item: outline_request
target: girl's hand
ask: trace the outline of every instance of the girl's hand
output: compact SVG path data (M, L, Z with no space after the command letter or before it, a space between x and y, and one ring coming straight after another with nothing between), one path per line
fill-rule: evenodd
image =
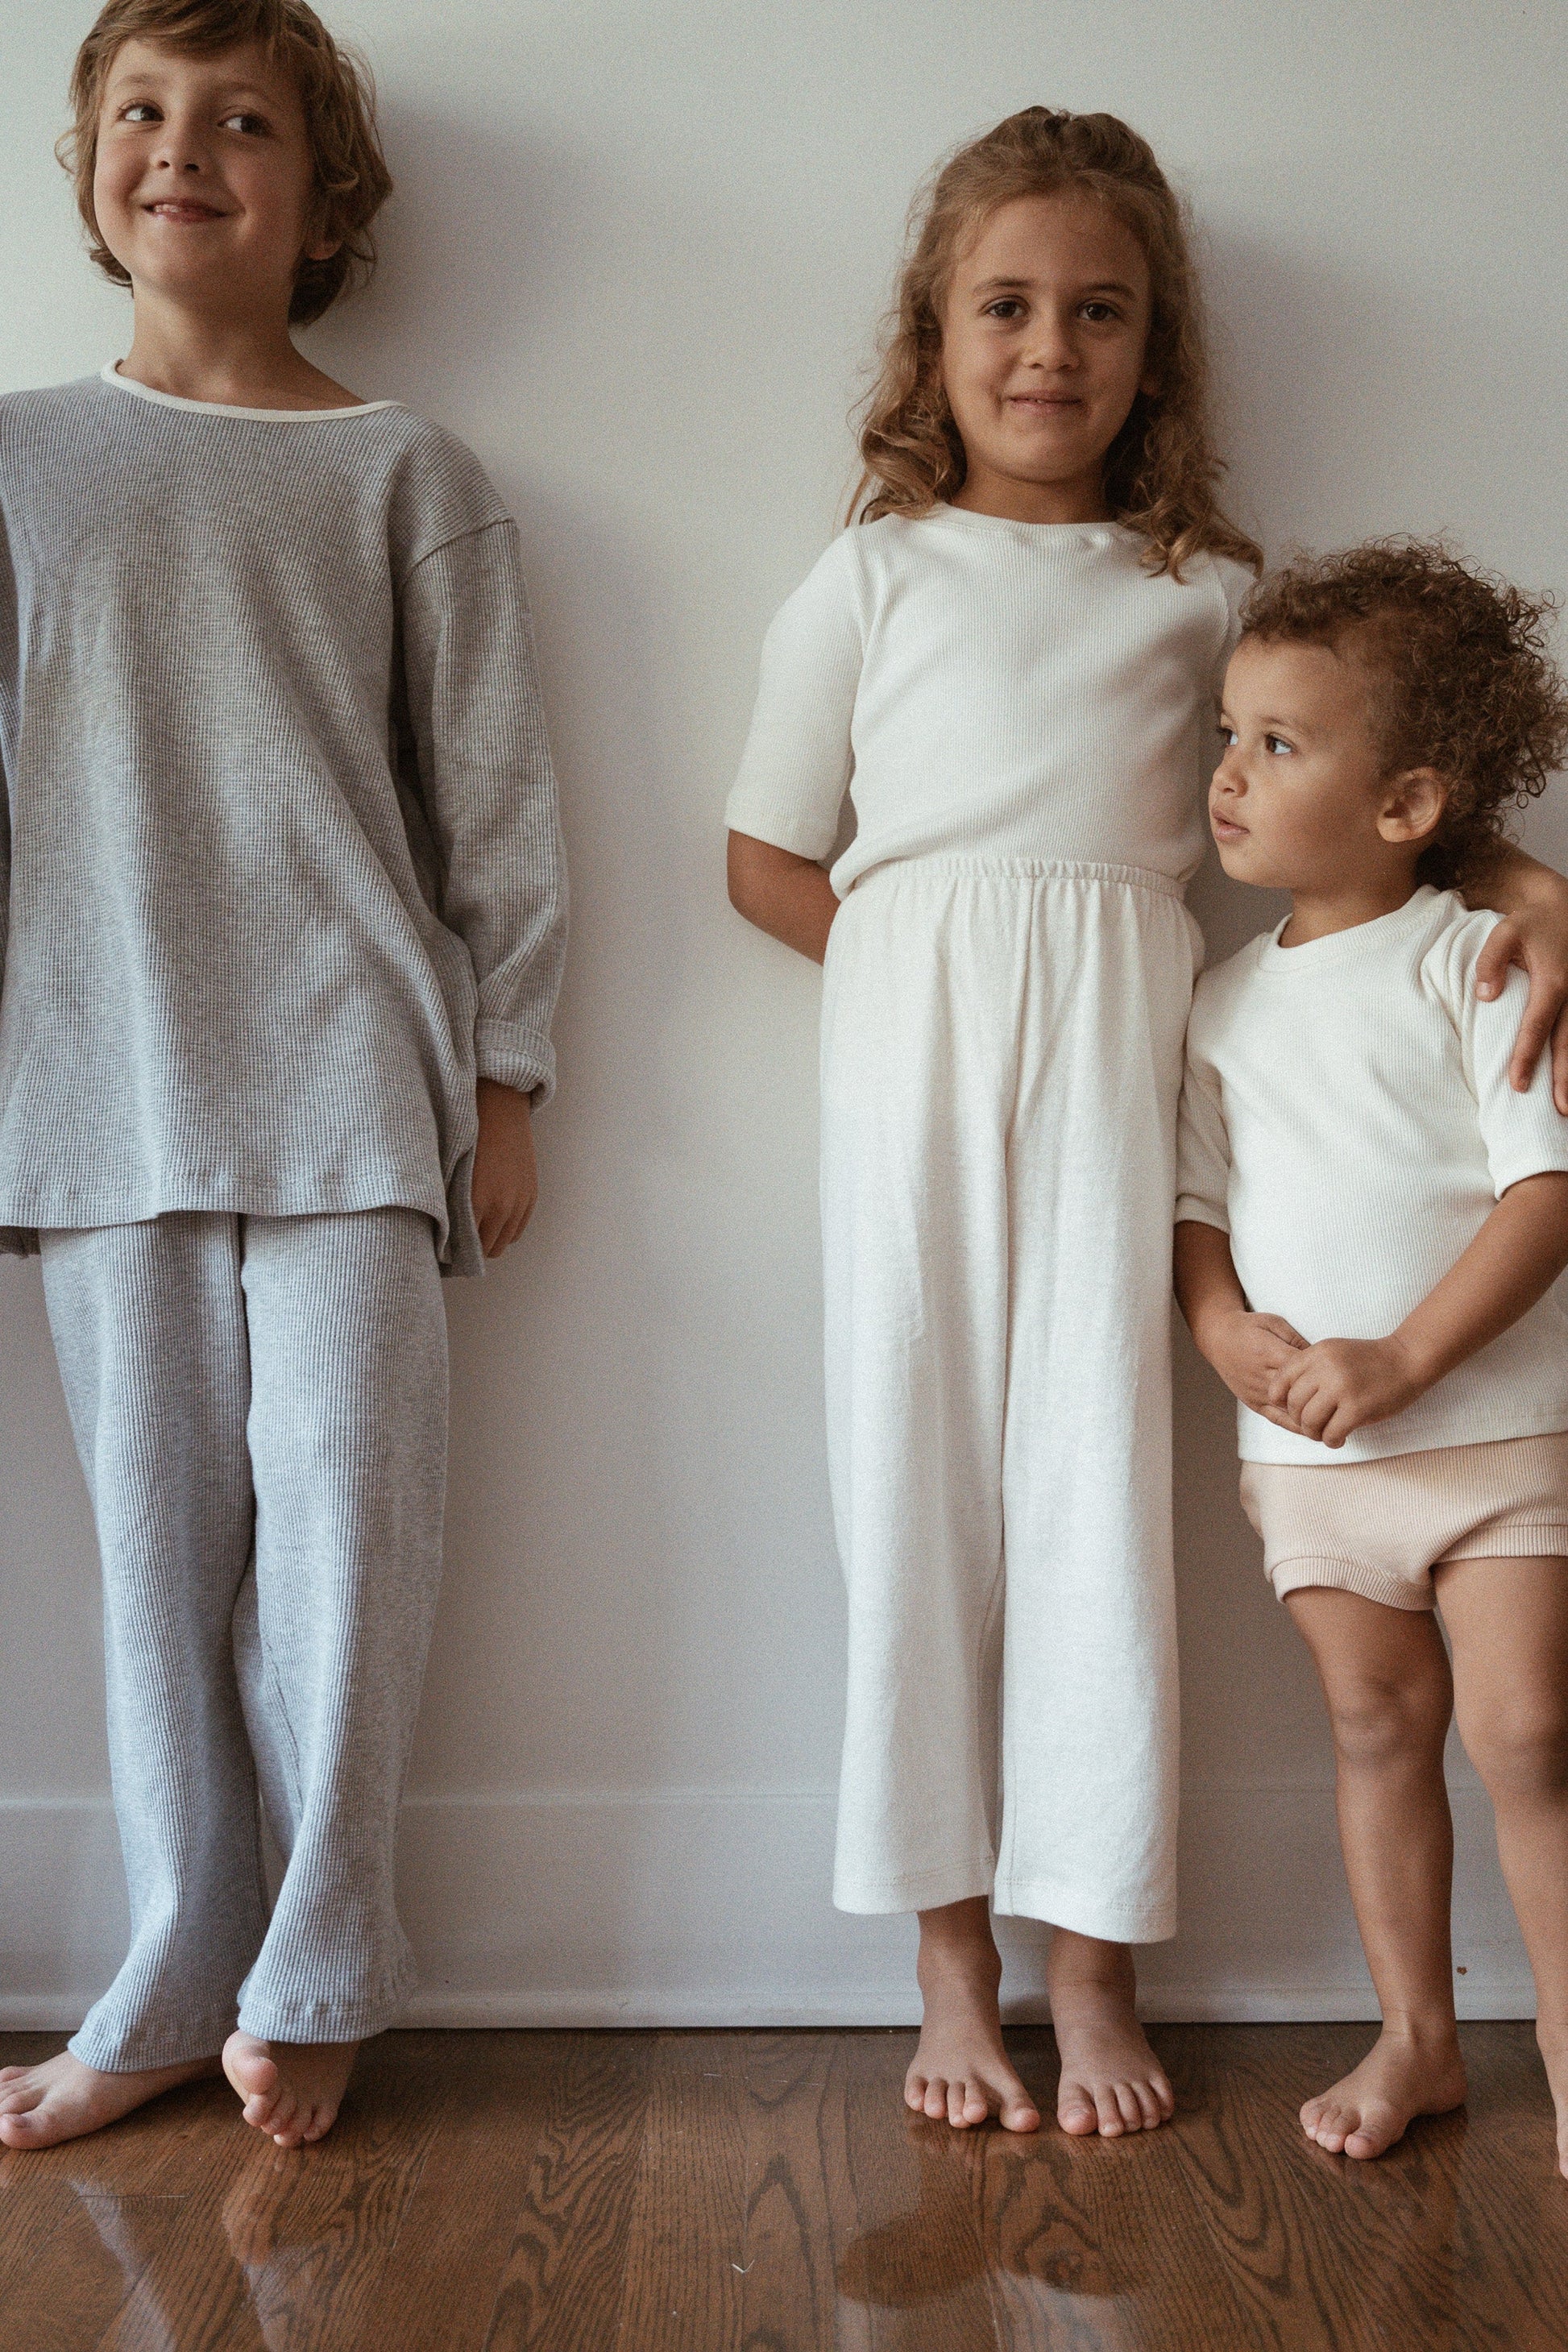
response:
M1282 1317L1230 1307L1204 1318L1198 1334L1201 1349L1237 1399L1256 1412L1291 1429L1297 1426L1274 1402L1274 1391L1291 1365L1299 1363L1308 1344Z
M1431 1382L1421 1374L1409 1345L1396 1336L1376 1340L1327 1339L1306 1348L1276 1370L1268 1384L1269 1418L1331 1448L1339 1448L1357 1427L1392 1416L1415 1401Z
M480 1078L478 1087L479 1133L475 1151L471 1185L473 1210L486 1258L499 1258L524 1230L537 1201L538 1177L531 1128L531 1098L494 1080Z
M1499 861L1492 887L1467 896L1469 903L1489 905L1503 916L1484 946L1476 969L1477 993L1486 1001L1500 993L1510 965L1519 964L1529 977L1530 992L1510 1066L1510 1079L1516 1091L1528 1091L1541 1052L1551 1043L1553 1100L1559 1112L1568 1116L1568 880L1516 849Z

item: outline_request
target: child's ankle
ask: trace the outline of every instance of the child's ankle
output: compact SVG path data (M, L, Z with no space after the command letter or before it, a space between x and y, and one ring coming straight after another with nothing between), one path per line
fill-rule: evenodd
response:
M1000 1977L1002 1962L990 1921L988 1905L977 1899L921 1913L917 1972L931 1969L951 1974L961 1971L986 1979Z
M1451 2012L1434 2011L1398 2013L1384 2016L1381 2030L1383 2035L1423 2052L1447 2052L1458 2047L1457 2020Z
M1076 1990L1132 1996L1136 1989L1135 1969L1131 1947L1058 1928L1053 1931L1047 1972L1051 1988L1062 1991Z

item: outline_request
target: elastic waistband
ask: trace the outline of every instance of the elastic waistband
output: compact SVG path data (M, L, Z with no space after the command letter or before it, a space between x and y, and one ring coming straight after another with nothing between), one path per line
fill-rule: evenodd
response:
M1186 884L1154 870L1110 862L1061 860L1030 857L970 857L935 856L888 860L870 868L852 884L850 896L885 878L924 876L1039 882L1061 881L1095 883L1113 887L1141 890L1184 901Z

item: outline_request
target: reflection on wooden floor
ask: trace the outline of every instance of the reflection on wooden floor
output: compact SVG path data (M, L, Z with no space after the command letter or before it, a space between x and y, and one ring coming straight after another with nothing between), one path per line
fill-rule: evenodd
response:
M953 2133L904 2115L898 2094L913 2038L905 2032L397 2033L369 2051L337 2131L319 2149L285 2156L247 2133L222 2085L192 2085L91 2142L30 2156L0 2153L0 2345L5 2352L1561 2352L1568 2344L1568 2186L1552 2172L1550 2109L1527 2025L1463 2028L1473 2086L1468 2112L1421 2125L1381 2164L1357 2166L1310 2147L1295 2111L1368 2043L1365 2026L1155 2029L1183 2105L1173 2127L1115 2144ZM1056 2063L1048 2030L1014 2037L1026 2076L1048 2113ZM56 2041L0 2035L0 2063L42 2055Z

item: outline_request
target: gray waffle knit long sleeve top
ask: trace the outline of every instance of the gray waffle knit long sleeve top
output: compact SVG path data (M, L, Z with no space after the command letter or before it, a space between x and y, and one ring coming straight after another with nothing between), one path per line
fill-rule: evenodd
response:
M554 1083L550 1030L565 939L564 866L515 528L470 452L395 403L299 414L236 409L153 394L106 370L103 377L0 399L0 1246L27 1251L38 1229L124 1223L184 1209L280 1216L404 1204L428 1213L454 1271L480 1265L469 1195L477 1075L545 1097Z

